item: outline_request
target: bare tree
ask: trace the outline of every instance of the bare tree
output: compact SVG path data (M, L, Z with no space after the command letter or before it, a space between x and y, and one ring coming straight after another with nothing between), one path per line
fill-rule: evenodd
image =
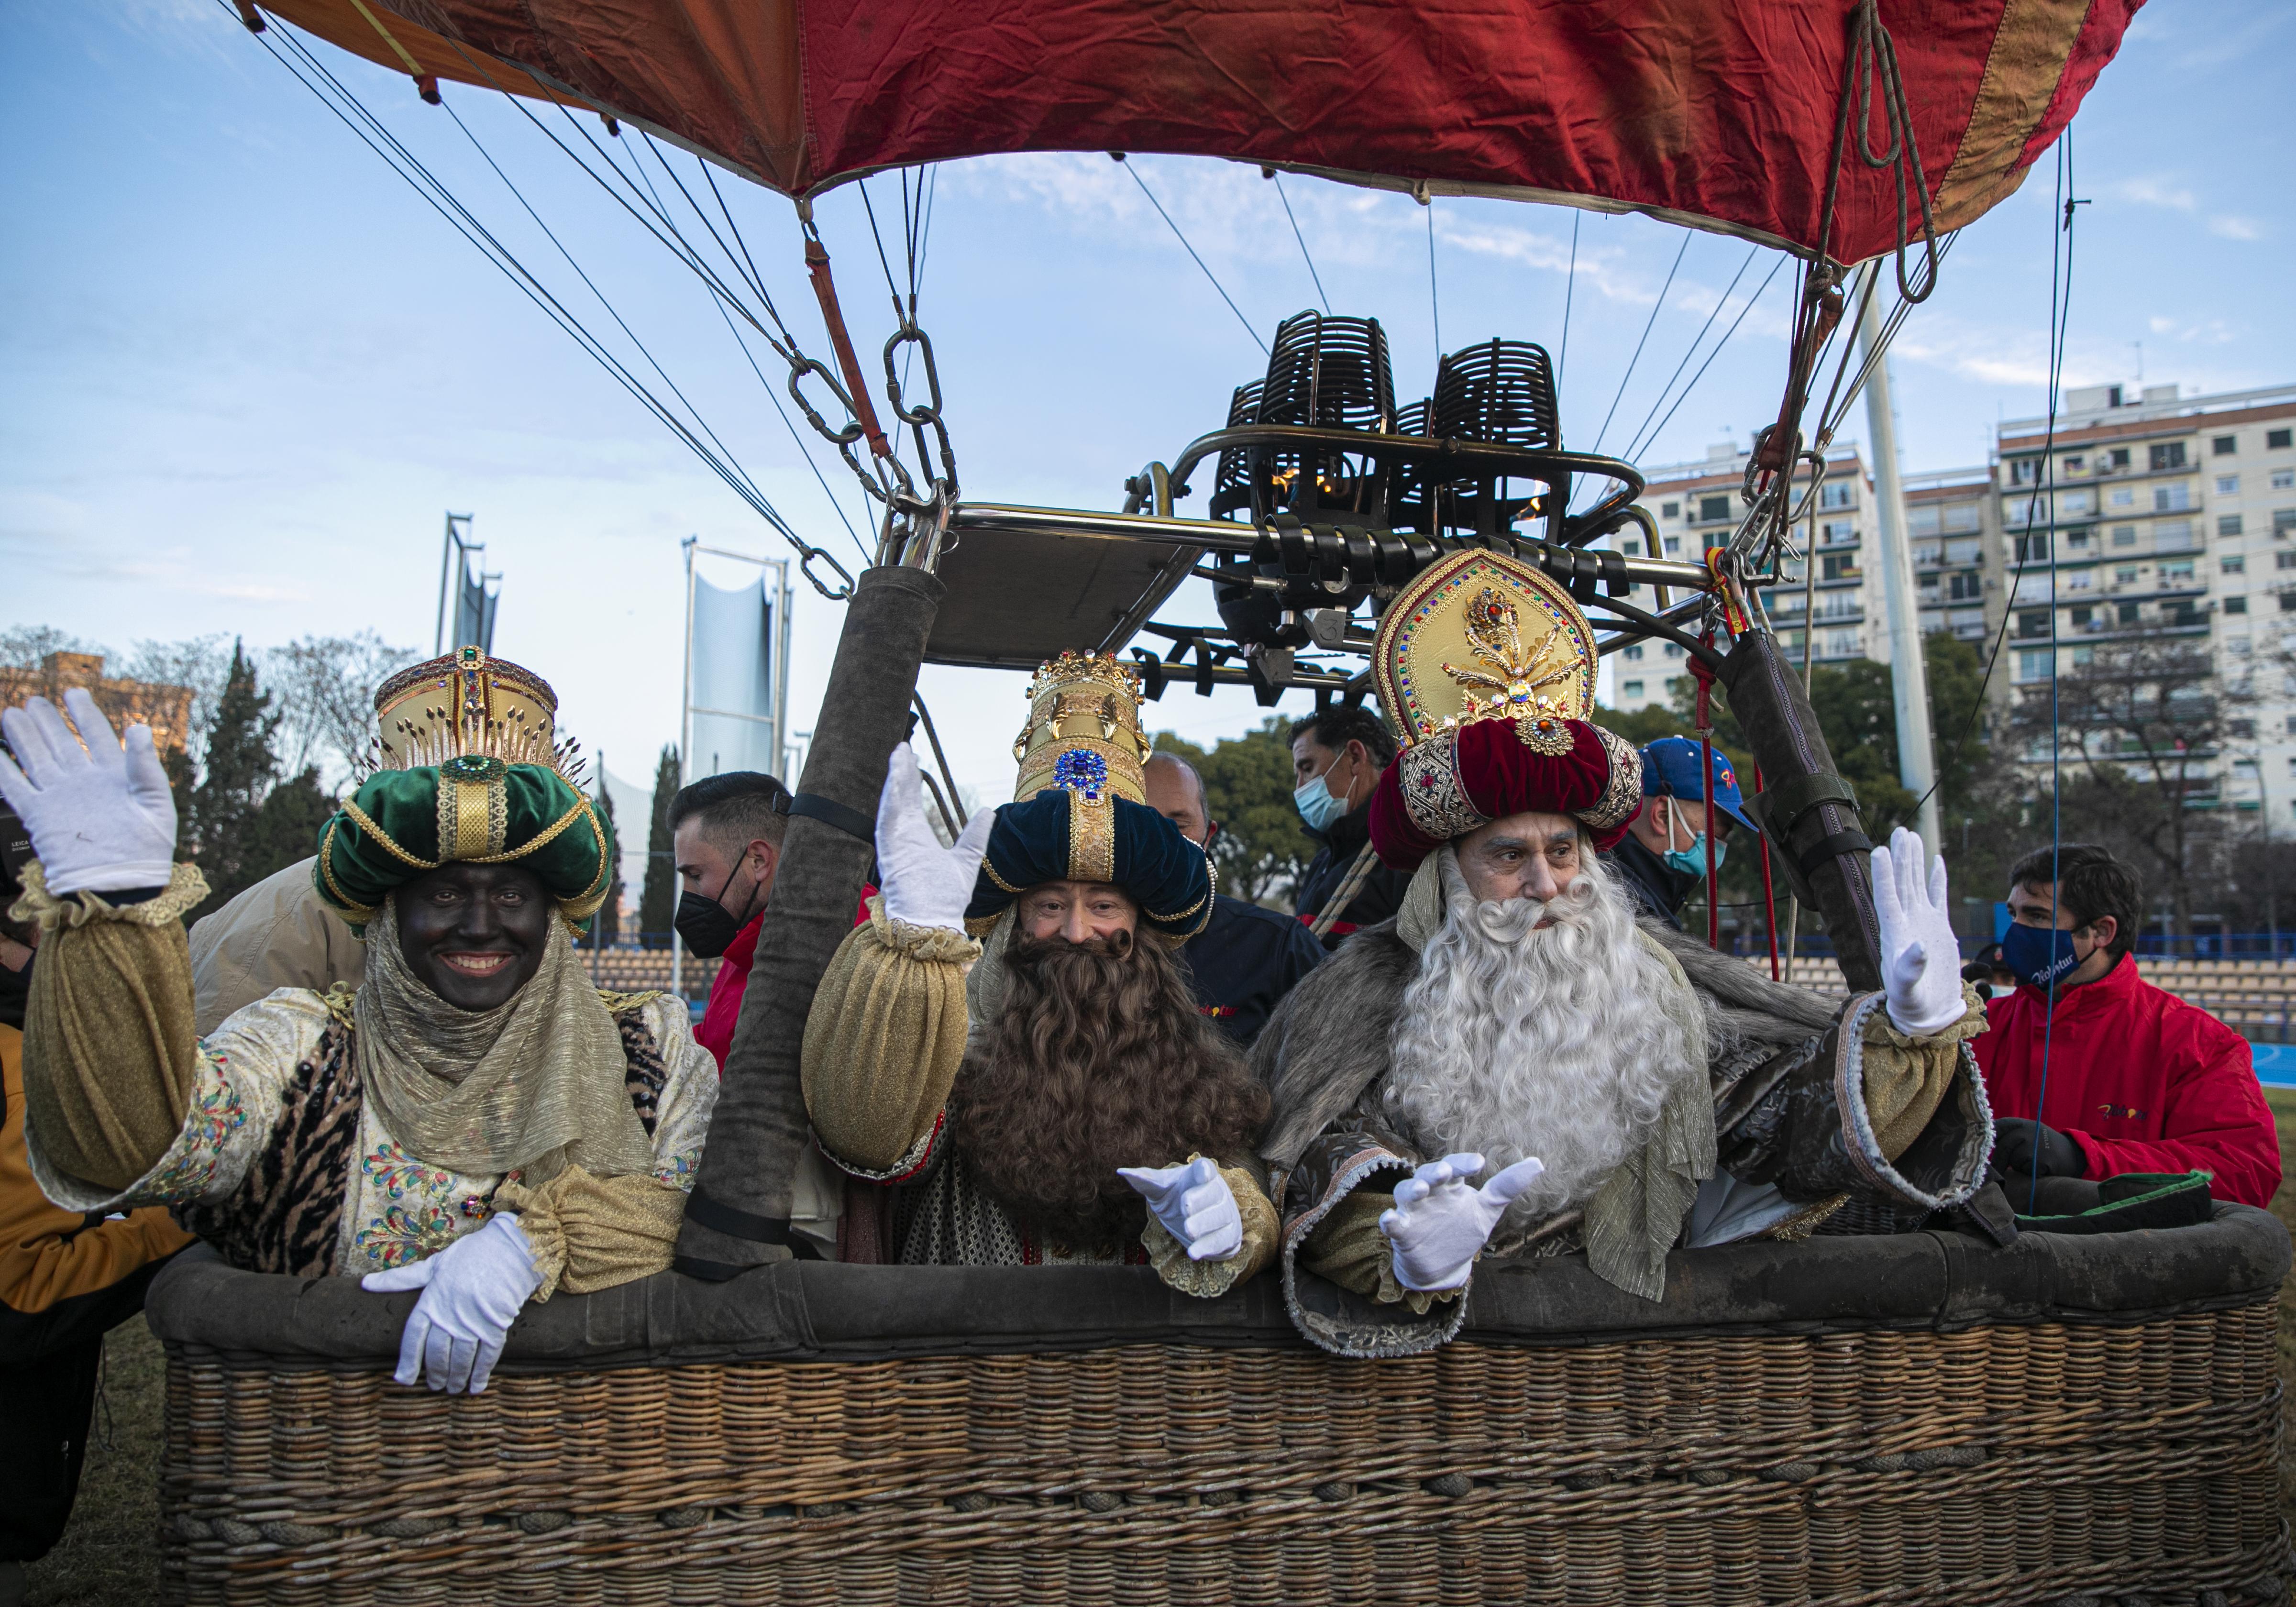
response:
M2077 814L2087 833L2133 849L2169 905L2176 931L2189 933L2196 890L2215 884L2224 844L2219 819L2225 788L2218 767L2244 711L2257 701L2253 680L2256 668L2287 668L2285 653L2231 660L2221 676L2203 640L2159 630L2120 635L2076 646L2053 682L2024 686L2010 717L2011 730L2029 764L2054 751L2078 767L2066 780L2062 799L2069 837Z
M280 758L287 774L316 767L335 783L346 779L366 752L373 732L373 695L381 682L421 656L414 650L389 645L375 632L368 631L348 637L308 637L269 651L266 674L282 715Z
M187 756L204 756L231 670L234 650L231 638L221 633L174 642L138 640L127 658L111 671L114 675L136 681L188 688L192 694L184 750Z
M48 655L58 652L88 653L107 657L108 650L47 625L28 625L0 629L0 668L38 670Z

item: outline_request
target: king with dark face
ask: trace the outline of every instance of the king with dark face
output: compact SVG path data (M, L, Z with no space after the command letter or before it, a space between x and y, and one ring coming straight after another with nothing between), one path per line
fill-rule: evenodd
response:
M39 897L56 921L80 893L148 890L143 901L112 898L44 946L30 1022L43 1126L30 1152L43 1187L58 1203L96 1213L160 1203L239 1267L297 1276L358 1275L377 1294L422 1289L406 1326L399 1379L439 1389L481 1389L516 1314L530 1296L603 1287L667 1267L718 1089L714 1065L693 1040L683 1003L599 993L570 941L613 885L613 834L582 790L578 759L554 739L554 694L538 676L469 647L394 676L379 690L373 765L322 830L309 878L326 917L364 933L356 978L267 988L204 1035L195 1031L185 940L172 918L205 891L195 867L168 863L175 840L172 798L145 730L117 740L83 692L68 694L86 750L43 701L0 717L27 769L0 766L0 791L19 805L54 874ZM134 972L137 1011L103 1004L120 964Z
M1210 915L1212 871L1206 854L1143 799L1139 695L1128 672L1112 658L1070 653L1045 667L1030 688L1030 715L1014 750L1022 766L1018 797L944 850L921 819L914 758L896 749L878 824L883 894L870 921L845 941L817 993L806 1035L803 1072L808 1106L824 1152L855 1178L890 1188L865 1215L882 1226L873 1242L843 1253L917 1264L1021 1264L1070 1260L1151 1262L1177 1288L1211 1295L1257 1269L1273 1249L1274 1215L1250 1154L1267 1103L1236 1053L1200 1013L1173 950Z

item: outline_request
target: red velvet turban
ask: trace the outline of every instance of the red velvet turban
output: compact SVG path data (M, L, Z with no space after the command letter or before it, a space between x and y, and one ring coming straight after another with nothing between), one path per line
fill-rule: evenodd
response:
M1558 720L1545 725L1537 749L1518 734L1517 721L1487 717L1423 738L1404 750L1382 776L1370 805L1370 835L1382 861L1397 870L1411 871L1444 842L1464 835L1495 819L1527 812L1562 814L1576 818L1587 828L1598 850L1613 847L1642 804L1639 753L1625 739L1585 721ZM1539 751L1566 735L1570 745L1562 752Z

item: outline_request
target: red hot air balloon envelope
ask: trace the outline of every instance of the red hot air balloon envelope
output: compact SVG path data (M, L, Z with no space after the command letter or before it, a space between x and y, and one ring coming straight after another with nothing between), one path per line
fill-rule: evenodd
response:
M1513 197L1644 214L1813 255L1819 248L1854 7L1845 0L1448 0L1439 7L1386 1L1155 0L879 0L841 5L783 0L281 0L266 10L392 70L579 103L643 126L789 195L805 197L882 168L1009 152L1108 151L1214 156L1426 194ZM1892 40L1938 231L1971 223L2014 190L2112 57L2141 0L1882 0L1878 15ZM1893 250L1903 236L1894 175L1845 160L1827 256L1849 264Z

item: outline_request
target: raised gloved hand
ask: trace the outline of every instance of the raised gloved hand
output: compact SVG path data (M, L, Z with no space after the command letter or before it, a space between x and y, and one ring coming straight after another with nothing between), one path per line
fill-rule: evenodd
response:
M995 813L986 808L974 812L954 846L944 849L924 816L920 767L913 750L906 742L893 748L878 808L875 845L885 915L912 924L962 931L964 912L971 900Z
M1394 1191L1395 1207L1381 1215L1378 1226L1392 1244L1392 1269L1398 1284L1418 1292L1448 1291L1464 1284L1475 1259L1504 1212L1544 1171L1540 1160L1529 1157L1497 1172L1479 1190L1466 1181L1484 1168L1482 1155L1461 1152L1422 1166Z
M2029 1183L2036 1177L2085 1177L2087 1168L2087 1154L2078 1141L2067 1134L2030 1119L1996 1119L1990 1174L2007 1186L2020 1180Z
M63 697L86 747L47 699L32 696L22 708L0 711L0 727L15 756L15 763L0 755L0 794L25 824L51 894L165 887L172 878L177 815L171 789L147 724L128 726L124 746L86 690L73 687Z
M1239 1252L1243 1243L1240 1208L1231 1188L1211 1159L1201 1156L1183 1166L1159 1168L1119 1168L1117 1174L1144 1198L1152 1215L1185 1250L1191 1260L1225 1260Z
M393 1292L419 1288L423 1291L404 1328L395 1381L409 1387L423 1377L433 1391L482 1393L516 1316L540 1283L530 1247L514 1213L502 1212L438 1253L419 1261L363 1276L361 1288L373 1292Z
M1941 857L1928 861L1924 885L1924 848L1919 834L1901 827L1893 832L1890 844L1874 848L1872 854L1873 889L1879 924L1886 1005L1891 1021L1899 1031L1914 1037L1939 1032L1960 1020L1964 1011L1958 942L1950 924L1947 873Z

